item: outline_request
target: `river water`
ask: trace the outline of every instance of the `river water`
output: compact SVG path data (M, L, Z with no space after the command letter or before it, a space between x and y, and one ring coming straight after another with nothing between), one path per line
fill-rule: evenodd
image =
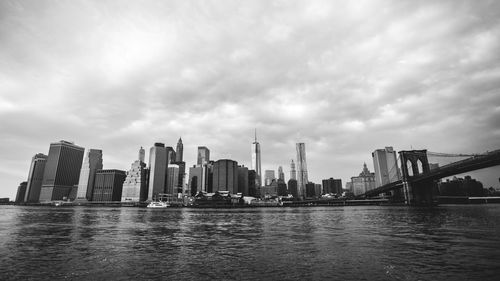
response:
M427 208L385 206L230 209L158 209L136 208L0 206L0 280L131 280L312 280L500 280L500 205L462 205Z

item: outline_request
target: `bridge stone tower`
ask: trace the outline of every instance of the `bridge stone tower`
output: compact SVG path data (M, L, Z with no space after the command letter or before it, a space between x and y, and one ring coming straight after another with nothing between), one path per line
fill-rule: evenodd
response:
M427 150L413 150L409 151L399 151L403 178L403 187L406 203L410 205L434 205L433 196L433 191L435 188L436 183L432 180L422 181L415 181L420 175L431 172L427 156Z

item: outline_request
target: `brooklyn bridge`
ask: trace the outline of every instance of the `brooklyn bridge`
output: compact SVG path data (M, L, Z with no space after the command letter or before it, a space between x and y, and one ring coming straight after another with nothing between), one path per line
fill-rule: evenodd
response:
M500 165L500 150L473 155L455 154L436 153L425 150L410 150L408 151L399 151L398 163L400 163L391 169L400 169L401 173L401 179L395 179L389 183L374 189L370 190L363 194L357 196L358 200L362 198L367 199L374 198L390 192L403 194L405 201L408 205L430 205L434 204L435 198L435 192L437 183L440 179L464 173L495 166ZM467 158L438 167L430 167L428 156L447 157L467 157Z

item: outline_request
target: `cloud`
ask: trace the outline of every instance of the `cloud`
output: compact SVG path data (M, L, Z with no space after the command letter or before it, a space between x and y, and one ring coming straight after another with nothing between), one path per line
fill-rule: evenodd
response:
M0 6L0 105L1 154L4 160L0 165L4 187L0 195L12 197L19 182L25 179L31 157L38 152L48 152L49 143L61 139L68 139L88 148L103 148L105 168L128 169L140 146L148 147L158 140L174 147L179 135L184 139L187 164L194 164L198 144L208 146L214 158L230 156L242 164L250 165L250 145L256 127L262 145L264 169L277 169L281 164L287 173L289 161L295 157L295 142L306 142L310 178L316 182L329 177L342 178L344 182L361 170L363 161L372 166L371 151L391 144L397 150L413 147L445 152L479 152L498 148L500 105L499 3L494 2L418 1L254 1L243 3L228 1L152 1L1 1Z

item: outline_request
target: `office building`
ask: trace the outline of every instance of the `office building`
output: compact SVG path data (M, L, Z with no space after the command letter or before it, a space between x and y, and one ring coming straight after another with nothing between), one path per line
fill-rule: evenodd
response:
M39 200L42 184L44 172L48 156L41 153L37 153L32 159L28 176L27 185L25 196L23 202L32 203L40 202Z
M175 162L176 158L176 153L174 149L172 147L168 146L166 147L165 147L167 154L167 165L169 164L173 164Z
M213 171L212 182L213 192L220 191L228 191L232 194L236 194L238 191L238 162L228 159L221 159L214 162L213 167Z
M153 147L152 146L150 150L149 161L149 180L148 195L147 200L154 200L159 193L165 193L167 165L167 151L163 143L155 143Z
M341 195L343 191L342 188L342 183L341 179L340 179L328 178L330 179L326 179L322 180L323 190L323 194L334 194Z
M121 170L111 169L101 170L96 171L93 191L92 198L92 202L121 201L123 184L126 177L126 172Z
M292 195L295 198L299 198L298 189L298 184L296 179L290 179L288 182L288 193Z
M290 179L296 180L297 179L296 176L296 169L295 164L292 158L290 166Z
M208 164L210 160L210 151L207 147L201 146L199 146L198 149L197 160L197 164L198 166L202 166L204 164Z
M261 162L261 153L260 144L257 140L256 129L255 131L255 139L252 145L251 151L252 151L251 157L252 157L251 165L251 169L255 171L256 173L256 183L257 187L263 186L262 185Z
M238 166L238 188L237 192L243 194L241 195L248 196L249 194L249 172L248 168L241 165L242 166Z
M77 201L92 201L93 187L94 182L95 174L97 170L101 170L103 167L102 150L92 149L88 149L85 155L80 173L78 186L76 198Z
M125 180L123 184L121 200L123 202L143 202L147 200L148 192L148 181L149 171L146 167L146 165L144 162L144 149L141 147L139 151L139 159L133 162L129 171L127 172Z
M306 192L305 187L308 182L308 175L306 158L305 145L304 143L297 143L296 145L297 157L297 184L298 194L299 198L303 198L306 194L304 193Z
M275 171L273 170L265 170L265 186L267 186L271 185L271 182L276 179L275 176Z
M179 173L179 165L173 164L169 164L168 166L167 179L167 185L165 193L175 195L179 192L179 183L178 179Z
M399 169L397 165L397 160L396 151L394 151L392 147L385 147L385 149L378 149L373 152L372 155L374 167L375 181L375 186L379 187L389 183L397 181L401 179L401 175Z
M138 153L138 159L140 162L145 163L145 149L141 146Z
M356 177L351 177L352 186L353 192L355 196L366 193L366 192L375 188L375 174L370 172L368 168L367 167L366 163L364 163L362 172Z
M25 180L23 183L22 181L18 187L15 200L15 203L23 203L24 201L27 188L27 183Z
M175 162L183 162L183 145L182 140L180 137L177 143L176 150L176 157Z
M49 152L45 166L44 173L40 195L40 202L46 202L54 200L60 200L67 199L69 196L73 187L78 184L84 153L84 148L67 141L62 141L50 144Z
M278 169L278 180L284 182L285 180L284 174L282 166L279 166Z
M256 184L256 174L255 170L249 170L248 173L248 183L249 181L248 188L248 195L251 196L256 197L260 197L260 194L258 188Z
M287 185L284 181L278 180L277 185L277 195L280 196L287 196L288 194Z

